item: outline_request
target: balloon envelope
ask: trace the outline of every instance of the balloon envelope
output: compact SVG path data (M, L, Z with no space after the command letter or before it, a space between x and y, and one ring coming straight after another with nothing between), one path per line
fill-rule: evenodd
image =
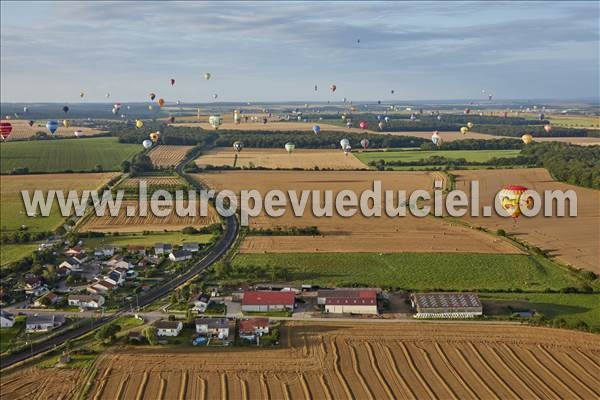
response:
M0 135L3 140L7 140L10 135L12 131L12 126L10 123L6 122L1 122L0 125Z
M156 94L154 93L150 93L149 96L151 100L154 100L156 98Z
M71 125L70 121L65 119L64 121L63 119L63 126L67 128Z
M76 137L80 137L83 133L84 132L80 130L76 130L75 129L74 134Z
M465 134L470 130L466 127L464 126L460 128L460 132L463 134Z
M320 133L321 129L319 125L314 125L312 128L313 132L318 135Z
M170 80L170 84L173 86L175 83L175 79L171 78Z
M147 139L143 141L142 144L145 149L148 149L152 147L153 143L151 140L149 140Z
M552 126L550 124L546 124L544 127L545 132L547 133L551 133L552 129Z
M204 74L204 78L205 80L209 80L211 77L211 73L208 73L208 72Z
M521 214L521 209L526 208L531 209L533 205L533 201L531 197L525 199L521 196L529 188L519 185L506 185L497 193L502 207L512 218L518 218Z
M335 92L337 88L338 87L334 84L331 84L330 86L330 90L333 92Z
M295 148L295 144L291 142L289 142L284 145L285 149L290 155L294 150Z
M533 139L532 135L528 134L523 134L521 138L522 140L526 145L531 143Z
M159 106L162 107L164 106L165 102L165 101L163 98L159 98L158 103Z
M241 141L237 141L233 143L233 147L235 151L239 153L243 148L243 143Z
M360 142L361 146L365 149L367 149L369 145L369 140L367 138L363 138Z
M367 129L368 127L368 123L365 121L360 121L359 126L362 129Z
M57 121L55 120L49 120L46 125L46 127L50 132L53 136L54 135L59 125Z
M69 111L69 107L67 106L63 106L62 111L63 109L63 112L67 113Z
M471 129L473 128L474 124L472 122L468 122L467 125L468 128Z
M211 126L216 129L222 124L222 119L220 115L211 115L208 121Z
M135 121L135 124L136 128L142 128L144 124L143 121L138 119L138 120Z

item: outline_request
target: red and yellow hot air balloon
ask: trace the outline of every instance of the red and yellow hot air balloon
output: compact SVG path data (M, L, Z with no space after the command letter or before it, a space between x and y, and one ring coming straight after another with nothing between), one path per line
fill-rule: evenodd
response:
M522 194L529 189L528 188L520 185L506 185L498 193L498 197L504 210L514 219L518 218L522 214L521 210L525 208L529 209L533 208L533 200L531 197L523 198Z
M163 98L159 98L158 101L158 105L161 107L163 107L165 103L165 100Z
M544 124L544 129L546 133L550 134L552 130L552 126L550 124L546 124L545 126Z
M0 137L5 141L8 139L12 131L12 126L10 123L6 122L1 122L0 125Z

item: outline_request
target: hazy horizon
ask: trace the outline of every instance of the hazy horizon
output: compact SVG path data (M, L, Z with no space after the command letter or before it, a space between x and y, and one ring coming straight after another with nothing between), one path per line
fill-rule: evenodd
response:
M211 103L213 94L218 94L217 102L339 102L343 98L360 102L376 101L393 102L448 100L481 101L491 94L498 100L599 100L599 31L600 5L596 2L382 2L276 3L230 2L223 3L157 2L48 2L2 1L0 59L2 67L0 97L2 103L148 102L148 93L153 92L169 101L180 100L187 103ZM202 76L206 71L213 75L207 82ZM334 94L329 89L330 83L338 87ZM170 85L169 78L176 78L175 86Z

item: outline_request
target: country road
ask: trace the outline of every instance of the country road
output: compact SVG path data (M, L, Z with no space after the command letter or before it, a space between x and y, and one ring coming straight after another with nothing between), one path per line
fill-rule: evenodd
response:
M65 332L47 340L36 344L11 355L0 357L0 370L31 357L49 350L68 340L72 340L93 330L104 324L115 320L126 313L134 307L143 307L167 295L174 289L196 276L221 258L235 242L239 231L238 219L235 215L224 218L224 232L205 256L184 273L179 275L162 285L154 288L138 298L137 302L132 301L123 305L118 312L100 318L94 321L94 325L87 325ZM198 183L187 177L183 170L186 165L194 159L193 155L184 160L177 166L176 170L182 177L190 182L197 190L201 189Z

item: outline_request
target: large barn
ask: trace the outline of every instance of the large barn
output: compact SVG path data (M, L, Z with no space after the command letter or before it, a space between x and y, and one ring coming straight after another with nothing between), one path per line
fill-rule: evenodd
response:
M471 318L483 315L482 304L477 294L471 293L418 293L411 295L411 301L412 305L416 310L415 318Z
M320 290L318 293L318 304L323 305L325 313L352 314L378 314L377 289L334 289L332 290Z

